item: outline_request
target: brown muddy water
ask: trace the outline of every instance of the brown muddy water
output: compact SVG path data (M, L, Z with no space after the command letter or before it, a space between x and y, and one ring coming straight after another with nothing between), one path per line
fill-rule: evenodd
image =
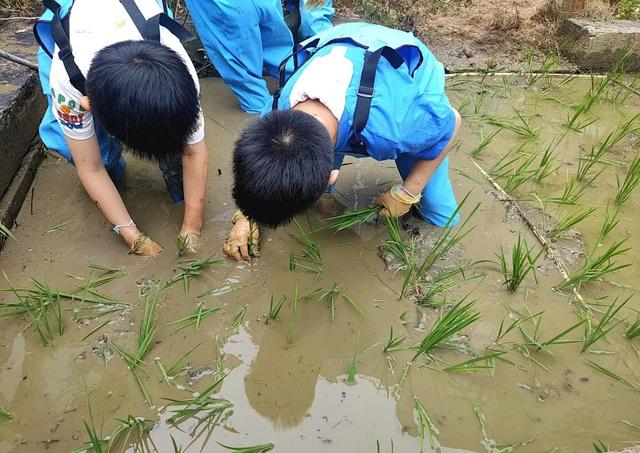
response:
M634 224L640 219L639 190L621 208L619 225L598 245L598 234L605 210L637 149L638 133L632 133L615 146L593 170L604 170L585 190L579 205L597 210L552 248L571 273L580 268L586 257L625 237L630 251L614 261L632 265L579 289L583 302L553 289L563 278L548 256L538 260L537 283L531 273L514 295L506 292L498 265L486 262L478 264L467 277L481 275L452 291L447 300L472 299L481 318L453 340L457 348L439 348L405 368L414 351L382 352L391 328L409 345L419 343L440 314L436 309L419 307L408 297L399 300L403 273L388 271L377 250L387 236L384 225L372 224L337 233L325 230L314 235L320 247L324 269L318 276L300 267L289 271L290 252L303 253L294 226L263 233L262 257L250 264L225 261L191 280L187 295L180 284L160 291L158 330L140 374L152 402L147 405L133 375L121 358L104 345L109 341L135 351L143 307L138 302L138 291L153 280L165 281L176 274L179 261L174 244L181 218L181 207L170 204L158 169L130 158L123 194L137 224L166 248L158 259L130 257L85 195L72 167L51 157L45 161L19 217L14 240L9 240L0 260L0 267L16 287L30 287L32 277L56 290L74 292L89 279L91 262L125 270L127 275L98 288L102 292L131 306L96 318L65 299L62 303L65 334L55 334L52 346L43 346L26 316L0 318L0 404L13 418L0 418L0 452L65 452L80 448L89 439L82 420L90 423L89 403L98 436L108 436L120 420L132 416L148 418L154 426L141 447L134 436L113 450L174 452L171 438L186 451L226 452L218 443L235 447L274 443L276 452L404 452L431 451L428 438L421 442L414 400L420 400L438 431L442 451L590 452L597 441L617 450L640 442L640 372L640 339L629 340L622 336L640 308L638 289L640 238ZM466 260L494 260L502 244L508 253L520 232L537 251L541 245L474 164L468 153L495 129L482 114L515 117L514 107L539 131L539 137L528 141L505 128L475 161L487 171L506 155L526 157L542 154L550 142L563 136L570 103L578 102L591 85L587 78L562 83L563 78L543 78L530 87L524 79L493 77L484 79L449 78L451 103L461 107L466 122L451 161L451 173L459 199L471 191L462 216L481 203L469 225L478 225L436 268L443 269ZM232 144L249 118L240 112L219 79L202 80L211 172L202 258L221 254L221 245L235 209L230 196ZM544 229L574 207L552 203L577 171L577 159L625 120L640 112L640 99L634 95L617 104L603 97L582 119L597 119L581 132L569 131L557 148L557 171L540 183L527 182L513 192L532 222ZM513 349L526 341L517 328L495 344L501 323L510 324L509 310L541 314L538 338L548 340L578 322L581 310L599 319L607 304L633 296L616 317L624 321L581 354L583 326L564 337L578 342L548 346L548 350ZM335 195L327 195L308 215L312 226L353 207L362 207L398 178L392 162L352 161L343 169ZM223 416L201 423L195 417L171 424L168 399L184 399L193 396L185 387L201 391L225 375L215 396L234 404ZM492 370L453 372L442 370L483 353L488 347L508 351ZM335 282L341 285L333 322L328 302L300 298L294 319L291 301L318 288L330 289ZM199 302L222 309L201 323L176 332L169 324L194 312ZM157 362L168 368L195 346L172 385L164 380ZM271 296L277 301L288 296L277 321L265 323ZM420 244L432 244L438 229L419 226ZM594 369L589 360L618 374L626 384ZM348 295L364 310L362 318L342 295ZM14 295L2 292L0 303L15 302ZM476 415L481 410L485 417L484 433ZM355 350L354 382L348 378ZM307 216L297 219L308 232ZM508 175L496 181L504 185Z

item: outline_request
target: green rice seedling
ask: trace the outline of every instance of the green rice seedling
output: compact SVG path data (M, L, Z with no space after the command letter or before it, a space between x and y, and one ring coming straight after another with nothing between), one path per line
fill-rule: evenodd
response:
M629 326L625 333L625 337L630 340L640 337L640 315L638 315L635 321L631 324Z
M93 415L92 406L88 394L87 395L87 402L89 417L89 421L83 418L83 423L86 431L89 437L89 441L86 443L87 447L91 448L94 453L108 453L108 450L105 448L108 442L108 441L103 438L102 434L98 434L95 421ZM102 426L99 430L102 431Z
M234 447L225 445L219 442L216 442L221 446L226 449L238 453L264 453L273 450L276 446L272 443L260 445L245 447Z
M406 244L402 236L398 219L389 216L385 221L387 228L389 239L384 242L383 245L384 250L389 253L402 263L405 265L409 265L413 261L412 256L412 247Z
M14 417L13 416L9 411L2 407L0 407L0 420L2 419L6 420L10 420Z
M178 257L182 257L186 255L188 252L188 236L181 234L177 236L176 241L176 246L178 253Z
M522 317L522 315L515 316L513 313L510 313L510 317L515 317L512 323L505 327L504 320L502 320L496 337L493 344L498 344L505 336L515 329L521 324L534 318L542 314L544 312L540 312L526 317Z
M463 207L466 203L471 192L469 192L462 200L445 225L430 251L428 252L423 261L416 269L414 273L414 281L423 281L427 273L437 261L444 257L449 251L462 242L463 239L475 229L476 225L469 227L467 226L474 216L480 206L480 202L475 206L459 226L455 228L451 228L452 223Z
M111 320L109 319L99 324L99 325L84 336L81 339L81 341L83 341L92 335L111 322Z
M517 121L512 121L506 118L497 116L485 116L487 122L492 125L509 130L517 135L524 140L536 140L539 136L539 131L533 128L530 121L523 116L521 112L514 108L517 117Z
M387 353L410 348L404 344L406 338L405 336L399 337L394 336L393 327L394 326L390 326L390 331L389 338L383 349L383 353Z
M640 153L637 153L634 159L629 166L625 179L620 184L620 180L618 178L618 190L614 201L619 207L626 202L640 183Z
M591 73L591 89L586 93L581 102L573 107L574 112L573 115L569 116L564 126L569 129L580 132L589 125L596 121L578 122L579 119L585 114L591 111L592 108L604 93L611 82L611 77L607 76L600 78L596 83L596 77Z
M587 363L595 369L606 376L626 385L637 391L640 391L640 382L633 382L617 373L614 371L599 364L594 361L587 359Z
M291 317L287 333L287 344L292 344L294 337L294 331L296 319L297 311L297 306L300 298L298 294L298 289L296 285L293 299L291 303Z
M212 266L223 263L225 260L216 259L212 256L204 260L196 259L191 259L181 262L179 268L180 272L165 283L164 288L170 287L179 282L182 282L184 289L186 295L189 290L190 279L201 276L204 271Z
M602 339L606 339L607 334L623 321L615 318L617 314L626 304L631 299L631 295L623 302L616 306L617 298L613 302L608 308L600 320L594 325L589 315L585 317L585 330L581 352L584 352L596 342Z
M75 218L69 218L61 221L57 223L48 229L47 233L51 233L60 231L64 230L65 227L76 220Z
M174 453L183 453L183 451L182 446L178 446L178 445L175 439L172 435L170 435L172 443L172 448L173 446Z
M346 294L343 294L343 297L346 302L357 312L361 319L364 317L364 312L360 306L361 305L357 304L353 298Z
M481 88L480 89L473 97L472 100L474 109L473 110L474 114L478 114L480 111L482 107L488 96L489 92L488 90Z
M441 451L442 447L439 441L438 436L440 435L439 430L435 427L422 403L414 396L415 409L417 416L418 424L417 422L418 434L421 440L420 448L420 452L423 452L424 448L424 439L427 437L432 451L439 452Z
M507 177L511 173L513 168L512 165L517 162L522 158L517 153L514 157L511 153L507 153L496 162L493 166L489 168L488 173L497 179Z
M580 211L569 211L564 216L557 220L556 224L552 228L547 231L547 236L552 239L556 239L564 235L576 225L592 215L596 210L597 208L593 207Z
M557 204L566 205L576 205L581 197L585 193L587 186L581 186L575 178L571 178L565 186L562 194L558 197L550 197L546 198L546 201Z
M490 351L490 352L477 356L463 362L445 367L443 371L456 372L471 372L476 371L489 370L493 376L495 372L496 364L496 360L500 360L515 366L514 363L502 357L502 356L509 351Z
M365 208L351 211L347 211L341 215L328 218L323 220L326 222L326 227L338 231L346 230L354 226L362 224L376 216L382 206L373 206Z
M273 323L271 322L276 321L286 300L286 296L283 296L277 304L274 304L274 296L272 295L270 299L269 308L265 322L267 325Z
M320 294L316 301L324 300L328 303L330 310L331 320L334 321L336 312L336 299L340 293L341 289L341 285L335 282L332 287L328 290L323 291L319 290Z
M483 440L480 442L488 453L509 453L519 446L524 446L536 439L529 439L525 441L508 444L499 444L494 440L489 437L486 422L486 416L479 403L474 403L474 412L480 424Z
M1 222L0 223L0 235L2 235L9 238L16 239L14 235L11 230L7 227Z
M603 253L597 256L588 257L582 269L573 274L567 280L560 283L555 288L561 290L573 287L579 288L584 284L593 282L601 279L607 275L625 268L631 266L631 263L623 264L617 264L613 259L626 253L631 248L622 248L628 238L624 238L608 247Z
M503 185L504 190L509 194L513 193L524 184L534 179L537 173L537 169L532 168L537 156L533 154L518 166L511 170L511 171Z
M450 304L447 301L446 294L453 289L471 281L484 278L484 274L479 274L471 276L467 278L467 271L480 262L467 262L451 270L439 273L431 277L429 281L421 285L416 303L422 307L435 308L442 308ZM459 276L463 278L455 278Z
M447 340L458 333L463 329L478 320L480 316L474 309L474 302L464 303L464 298L449 311L438 319L432 327L430 331L416 348L416 353L411 360L412 361L422 355L426 355L432 350L443 344Z
M125 448L130 447L130 439L132 435L137 439L139 448L141 443L151 430L155 423L142 417L135 417L130 415L125 419L115 419L118 423L112 432L107 438L108 440L105 451L108 453L112 451L117 444Z
M618 206L615 211L611 210L609 204L607 205L603 219L603 222L599 234L598 242L601 242L618 224L620 220L618 217L620 210Z
M487 149L492 142L495 138L504 128L498 128L490 134L485 137L481 131L480 139L481 138L479 143L470 151L470 155L475 158L479 157L482 152Z
M555 164L557 154L555 151L562 140L563 140L567 133L566 132L556 140L552 140L547 147L544 152L535 171L535 175L534 178L536 182L540 183L549 176L557 172L560 166Z
M565 338L568 334L582 325L586 321L582 320L549 339L543 340L540 336L540 327L542 319L542 312L540 313L529 317L533 325L533 330L531 331L527 328L524 322L518 324L518 328L527 342L525 345L535 347L536 352L537 351L543 350L553 355L553 352L548 348L551 346L576 343L580 342L580 340L569 340Z
M533 273L534 278L537 284L537 279L535 271L536 262L545 249L542 249L535 255L533 248L528 245L527 241L518 234L517 240L512 250L510 258L506 255L504 249L501 244L500 250L500 254L495 254L498 260L499 265L504 278L504 284L508 292L514 293L529 273Z
M176 332L185 328L189 326L194 325L195 327L195 331L198 331L200 325L203 320L211 316L221 310L219 307L206 308L202 302L197 305L197 306L195 311L189 315L185 317L175 321L168 323L167 326L176 326L173 332Z
M244 325L245 321L246 311L246 307L241 307L237 314L234 317L229 326L232 330L237 331Z
M110 341L109 342L109 347L123 359L131 371L142 394L145 401L149 406L152 406L151 398L145 385L139 373L139 371L145 372L142 368L143 362L135 355L125 349Z
M202 422L220 417L229 409L233 407L232 403L224 399L212 397L213 392L220 386L226 376L221 377L203 391L191 398L181 400L177 399L163 398L170 404L168 411L173 415L167 420L171 423L178 425L189 418L196 417Z
M318 243L306 233L295 219L293 220L301 235L300 237L293 237L303 246L304 250L302 256L296 256L294 249L290 252L289 267L290 271L295 270L298 266L308 270L316 275L315 282L318 279L320 274L323 270L323 264Z
M360 339L363 321L361 317L357 333L355 338L353 354L347 372L347 382L351 383L355 383L356 367L357 355L358 347Z
M599 439L598 439L593 443L594 451L597 453L606 453L611 451L611 450L608 445L604 443Z
M144 307L142 320L140 326L137 346L136 359L138 363L142 363L147 353L150 349L154 341L155 335L157 331L157 306L159 298L160 288L159 284L154 284L150 289L141 295L141 301Z

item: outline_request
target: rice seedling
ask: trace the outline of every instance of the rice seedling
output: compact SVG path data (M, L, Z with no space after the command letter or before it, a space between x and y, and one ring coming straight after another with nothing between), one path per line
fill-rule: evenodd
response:
M618 206L615 211L611 210L609 204L607 205L603 219L603 222L599 234L598 242L600 242L616 227L620 220L618 217L620 210Z
M336 307L336 299L340 293L341 289L341 285L335 282L332 287L328 290L324 290L320 289L313 292L309 296L319 294L317 301L319 302L324 300L328 303L330 310L331 321L335 321Z
M0 420L10 420L14 417L13 416L9 411L2 407L0 407Z
M423 452L424 448L424 439L427 437L432 451L439 452L441 451L442 447L439 441L438 436L440 435L439 430L435 427L422 403L414 396L415 409L417 416L418 424L417 422L418 434L421 440L420 447L420 452Z
M586 190L587 186L581 186L575 178L571 178L565 186L561 195L557 197L549 197L545 200L556 204L567 205L576 205Z
M385 219L389 239L383 243L383 249L389 253L407 267L413 260L412 255L413 247L407 245L404 241L400 227L399 222L397 218L390 217Z
M506 256L502 244L500 248L500 254L495 254L498 260L499 265L504 278L504 284L508 292L513 293L517 290L528 274L532 272L537 284L537 279L535 270L536 262L544 251L543 248L535 255L533 248L529 246L526 240L519 233L515 244L512 249L511 256Z
M170 435L173 449L174 453L183 453L183 451L182 446L178 446L178 445L175 439L172 435Z
M511 170L511 171L503 185L505 192L512 194L524 184L534 179L537 173L537 169L531 168L536 160L536 155L534 153L518 166Z
M566 133L559 137L556 141L552 140L547 147L541 158L537 168L535 170L535 174L534 178L536 182L540 183L549 176L557 172L560 166L555 164L555 161L557 157L556 149L567 133Z
M410 348L410 346L404 345L406 338L405 336L399 337L401 336L394 336L393 327L394 326L390 326L390 331L389 338L383 349L383 353L388 353L401 350Z
M188 251L189 240L187 235L183 235L181 234L177 236L176 241L176 247L178 251L178 257L182 257L186 255Z
M604 443L599 439L598 439L592 444L596 453L606 453L611 451L611 450L608 445Z
M362 317L361 317L357 333L355 338L353 354L347 372L347 382L351 383L355 383L356 367L357 354L362 328Z
M567 279L556 286L556 289L561 290L573 287L579 288L584 284L593 282L599 280L612 273L630 266L630 263L622 264L617 264L614 259L626 253L631 248L622 248L628 238L624 238L608 247L603 253L597 256L588 257L582 269L578 271Z
M326 222L326 227L334 230L338 232L366 222L375 216L381 208L379 205L351 211L347 211L341 215L328 218L323 220Z
M438 260L444 257L449 251L462 242L465 237L475 229L476 225L467 228L467 226L479 208L481 203L477 204L466 217L466 219L456 228L451 228L451 224L458 215L462 207L466 205L470 191L462 200L445 225L430 251L428 252L423 261L416 269L414 273L414 281L423 281L426 274Z
M486 422L486 416L479 403L475 403L473 409L477 419L480 423L483 440L480 442L488 453L508 453L513 451L517 446L524 446L536 439L529 439L521 442L517 442L509 444L499 444L494 440L489 437Z
M218 307L205 308L203 301L197 305L197 306L195 311L189 315L185 317L175 321L168 323L167 326L176 326L173 332L176 332L185 328L189 326L194 325L195 327L195 331L198 331L200 325L203 320L211 316L222 309Z
M524 140L536 140L539 136L539 132L532 125L529 119L525 118L521 112L514 108L517 117L517 121L512 121L506 118L497 116L487 116L485 117L488 124L509 130L517 135Z
M298 294L298 289L296 285L293 299L291 303L291 317L287 333L287 344L292 344L294 337L294 331L296 319L297 311L297 306L300 298Z
M623 321L615 319L617 314L626 304L631 299L630 295L626 300L616 306L617 298L613 302L608 308L600 320L595 325L589 316L585 316L585 330L581 352L584 352L596 342L602 339L606 340L606 335Z
M469 262L450 270L439 273L431 278L423 284L419 286L418 298L416 302L419 306L431 308L442 308L451 304L447 300L446 294L453 289L471 281L484 278L484 274L479 274L467 277L466 273L479 262ZM454 278L461 275L462 279Z
M640 382L633 382L617 373L614 371L599 364L594 361L587 359L588 364L598 371L604 375L628 386L637 391L640 391Z
M494 341L494 344L498 344L505 336L515 329L521 324L529 320L542 314L544 312L541 312L525 317L519 314L517 316L510 311L509 316L514 321L506 327L504 323L504 318L501 322L498 332Z
M480 142L470 151L470 155L475 158L479 157L482 152L487 149L492 142L495 138L504 128L498 128L490 134L485 137L481 131Z
M346 302L357 312L361 319L364 317L364 312L360 306L355 301L355 300L348 295L343 293L343 297Z
M294 218L293 221L300 233L300 237L294 236L297 242L299 242L303 247L303 254L298 257L293 249L290 254L289 265L290 272L299 267L309 270L311 272L316 274L315 283L323 269L323 264L318 243L306 233ZM306 264L299 263L301 261Z
M633 323L631 323L625 333L625 337L630 340L640 337L640 314Z
M226 376L223 376L197 395L193 397L185 399L176 399L164 398L169 404L168 411L173 414L168 421L177 425L190 418L195 417L199 418L200 423L220 417L229 409L233 407L232 403L224 399L212 397L212 393L220 386Z
M107 441L105 452L108 453L112 451L116 445L120 445L123 448L128 448L133 446L130 443L130 439L132 435L137 439L138 447L154 426L155 422L141 417L135 417L130 415L125 419L115 419L118 423L117 425L108 437L103 440Z
M597 208L593 207L580 211L569 211L564 216L557 220L555 225L547 231L547 236L551 239L556 239L564 235L576 225L592 215L596 210Z
M611 83L611 79L608 75L600 79L596 83L596 78L592 73L591 78L591 89L586 93L581 102L573 107L574 113L568 117L567 122L563 124L568 129L580 132L585 129L588 125L593 124L594 120L583 122L578 122L579 119L585 114L589 112L604 92L607 87Z
M107 320L99 324L99 325L84 336L81 339L81 341L83 341L92 335L111 322L111 320Z
M512 165L521 159L520 155L516 154L514 157L511 152L504 155L504 156L497 160L497 162L489 168L488 173L497 179L507 177L512 171Z
M223 263L225 260L216 259L212 256L204 260L196 259L192 259L181 262L179 268L180 272L165 283L162 289L170 287L179 282L182 282L184 289L186 295L189 290L189 285L191 279L202 275L204 271L212 266Z
M217 442L221 446L226 449L238 453L264 453L273 450L276 446L272 443L260 445L245 447L234 447L230 446Z
M489 92L488 90L482 88L482 86L481 86L480 90L476 93L475 94L472 99L473 105L473 110L474 114L478 114L480 111L485 101L488 96ZM482 85L482 81L481 84Z
M142 320L140 324L137 347L136 360L138 363L142 363L154 340L155 335L157 331L157 306L159 298L160 286L156 283L147 291L141 295L142 303L144 307Z
M269 306L269 310L266 317L265 322L268 325L277 320L283 306L286 301L286 296L283 296L277 304L274 304L274 296L272 295L270 299Z
M16 239L11 230L7 227L1 222L0 223L0 235L2 235L9 238Z
M548 347L553 346L576 343L582 340L570 340L565 338L568 334L582 325L586 321L582 320L566 329L553 337L546 340L542 340L540 333L540 327L542 319L542 312L537 315L529 316L533 327L532 331L527 328L524 322L518 323L517 328L519 329L526 341L526 346L532 346L537 351L543 350L553 355L553 353Z
M618 187L616 196L614 202L619 206L623 205L629 198L640 183L640 153L637 153L634 159L630 164L625 178L621 184L618 178Z
M474 309L474 302L464 303L464 298L449 311L438 319L432 327L430 331L416 348L416 353L411 360L412 361L422 355L426 355L432 350L440 346L447 340L458 333L463 329L478 320L480 316Z
M65 227L70 224L76 220L75 218L69 218L61 221L50 227L47 231L47 233L51 233L60 231L64 230Z
M514 363L502 357L502 356L509 351L492 351L482 354L457 364L447 366L442 370L452 372L471 372L476 371L489 370L492 376L495 372L496 364L496 360L500 360L512 365L516 365Z
M231 322L229 326L233 331L237 331L244 325L245 321L246 311L246 307L241 307L237 314L234 317Z

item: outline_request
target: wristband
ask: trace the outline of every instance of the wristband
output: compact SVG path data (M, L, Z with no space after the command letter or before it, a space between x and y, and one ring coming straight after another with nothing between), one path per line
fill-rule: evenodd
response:
M414 195L410 192L401 184L395 184L391 189L390 193L393 199L400 202L404 204L411 205L419 203L422 197L422 194Z
M120 235L121 230L122 228L131 227L136 227L136 225L133 221L131 218L127 224L119 225L114 225L114 228L113 226L112 231L119 235Z

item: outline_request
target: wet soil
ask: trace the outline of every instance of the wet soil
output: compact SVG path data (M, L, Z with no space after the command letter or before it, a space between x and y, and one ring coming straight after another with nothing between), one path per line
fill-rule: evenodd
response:
M126 275L99 289L132 306L96 319L74 319L73 304L63 301L65 332L44 348L25 317L0 318L0 406L13 414L12 420L0 420L0 452L69 452L88 439L82 420L89 420L88 399L97 427L104 425L103 436L112 431L118 417L141 416L155 422L149 440L159 452L172 452L171 437L190 451L224 451L216 442L237 447L274 442L277 452L362 452L383 451L420 452L413 398L420 399L439 432L444 451L482 451L487 443L473 409L477 403L486 415L487 437L502 445L529 441L518 451L590 451L596 439L620 450L639 438L638 431L622 420L638 425L639 392L592 369L588 358L635 382L640 374L640 344L623 339L624 323L582 355L579 344L565 344L525 355L515 349L505 356L514 366L498 361L494 375L486 370L456 373L442 371L447 364L461 363L493 346L501 322L508 323L509 310L543 312L539 335L550 338L578 321L577 309L568 296L552 290L563 278L545 257L538 262L537 282L530 275L515 294L505 292L497 265L485 261L474 269L486 277L455 289L449 297L456 301L468 294L482 317L458 338L463 350L438 349L430 360L418 358L406 373L402 371L414 351L382 352L391 328L409 344L418 343L440 314L434 309L418 309L410 297L399 299L403 272L388 271L376 251L387 236L384 226L374 223L338 233L324 230L314 235L321 249L323 272L318 276L301 268L289 271L290 252L301 253L294 226L263 233L262 256L251 264L223 261L192 280L187 294L180 284L162 291L158 311L158 330L141 375L153 403L147 406L131 372L119 356L107 353L107 340L134 350L142 314L137 294L153 280L165 281L175 275L179 260L173 245L183 209L170 203L159 169L129 157L124 197L138 226L166 248L163 254L153 259L131 256L88 200L71 166L52 157L47 158L20 215L15 234L0 257L0 267L17 287L29 286L31 277L46 282L54 289L71 291L87 281L90 262L126 269ZM502 244L509 251L520 232L536 249L540 246L520 220L512 215L468 155L481 138L493 130L482 114L514 115L512 107L523 113L541 133L538 139L525 141L505 129L476 160L486 170L506 155L541 153L551 139L561 136L568 109L560 104L574 102L589 88L588 79L577 79L556 89L558 78L528 86L525 81L487 77L481 87L477 79L449 78L451 103L460 108L465 120L459 144L451 156L451 176L459 199L471 190L463 218L477 202L481 205L470 223L477 226L439 266L443 268L461 260L492 260ZM202 80L211 176L201 259L220 252L234 209L230 195L232 142L251 118L241 112L219 79ZM580 133L570 132L558 148L560 169L541 184L524 185L512 194L545 222L570 208L537 201L561 193L569 175L575 174L577 152L600 140L623 119L640 111L640 99L631 96L622 107L603 101L586 117L598 120ZM398 178L393 162L350 160L341 173L336 193L326 197L298 221L305 229L347 209L363 207ZM634 265L579 290L587 302L611 302L616 296L635 295L620 316L631 319L640 307L637 297L640 239L633 222L640 217L637 191L621 210L620 223L604 244L626 236L632 249L620 260ZM233 402L233 412L212 425L191 418L177 425L170 423L167 398L188 398L191 393L163 381L156 358L167 367L196 346L178 383L201 391L215 381L219 368L226 376L216 396ZM586 190L581 205L598 207L598 213L577 227L580 239L571 247L587 252L600 248L596 240L604 208L637 148L632 136L613 149L601 177ZM313 297L300 299L294 319L291 301L320 287L328 289L335 283L363 309L363 318L340 294L333 322L328 304ZM222 309L194 329L193 325L176 333L169 323L193 313L199 302ZM277 321L267 324L265 319L271 296L288 298ZM428 248L437 229L411 221L408 227ZM524 340L516 329L500 343L507 351ZM490 93L474 115L473 100L480 90ZM354 383L347 377L356 350ZM70 218L74 220L55 232L50 227ZM11 294L1 293L0 302L15 301ZM584 259L581 255L568 269L577 269ZM246 310L242 322L233 322L242 309ZM583 332L576 330L568 337L579 340Z

